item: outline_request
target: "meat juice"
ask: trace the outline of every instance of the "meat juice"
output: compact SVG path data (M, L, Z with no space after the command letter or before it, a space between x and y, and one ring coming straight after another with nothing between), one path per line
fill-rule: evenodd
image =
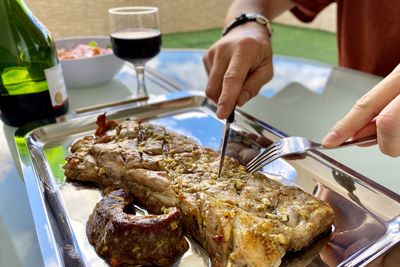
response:
M141 63L143 64L147 61L154 57L160 52L161 44L161 32L157 29L150 29L136 28L113 33L112 33L110 37L114 53L118 57L133 63L134 64Z

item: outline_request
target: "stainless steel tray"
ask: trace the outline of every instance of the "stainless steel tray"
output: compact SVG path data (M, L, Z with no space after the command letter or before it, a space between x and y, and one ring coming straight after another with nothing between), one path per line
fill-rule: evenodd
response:
M294 185L329 202L335 210L335 222L330 235L325 235L317 240L309 247L299 252L286 255L281 266L363 266L369 264L385 265L400 253L400 196L362 176L318 152L311 152L306 156L281 159L262 169L267 175L286 184ZM95 111L88 114L79 116L60 123L44 125L34 129L22 128L17 131L16 140L24 177L45 266L101 266L106 264L96 253L88 241L85 232L86 220L101 197L100 191L70 183L65 183L62 166L70 144L77 138L94 133L96 116L104 111ZM180 92L164 96L164 100L150 100L146 105L130 107L115 107L107 110L108 117L117 120L123 120L129 117L139 118L163 125L177 132L195 138L204 146L219 150L223 124L215 115L215 106L207 101L204 96L193 93ZM262 149L262 145L281 138L284 134L238 110L233 127L231 142L242 143L240 147L255 150ZM175 266L209 266L208 257L196 242L191 241L192 248L177 262Z

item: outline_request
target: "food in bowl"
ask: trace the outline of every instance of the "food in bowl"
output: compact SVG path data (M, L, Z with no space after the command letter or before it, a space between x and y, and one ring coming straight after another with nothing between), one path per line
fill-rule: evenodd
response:
M88 36L86 37L69 37L55 40L56 46L62 57L59 57L64 77L65 83L67 88L82 88L95 86L110 81L120 70L124 66L124 61L116 57L110 48L110 38L107 36Z
M57 54L59 59L62 60L75 59L90 58L95 56L112 54L113 52L111 48L105 48L99 47L97 43L93 41L92 41L88 44L80 44L75 47L71 49L62 48L58 49L57 50Z

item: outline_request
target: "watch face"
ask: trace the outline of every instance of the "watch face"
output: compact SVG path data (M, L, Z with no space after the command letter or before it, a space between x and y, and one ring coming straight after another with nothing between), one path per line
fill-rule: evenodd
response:
M249 19L256 19L257 18L257 14L255 13L250 13L246 14L246 17Z

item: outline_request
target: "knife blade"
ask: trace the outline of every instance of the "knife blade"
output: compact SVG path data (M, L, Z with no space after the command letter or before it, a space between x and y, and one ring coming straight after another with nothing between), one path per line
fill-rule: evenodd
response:
M234 121L235 113L235 107L229 116L226 120L225 126L224 129L224 135L223 137L221 150L219 167L218 176L219 178L223 167L223 166L226 150L227 145L229 137L230 130L230 126L233 121Z

